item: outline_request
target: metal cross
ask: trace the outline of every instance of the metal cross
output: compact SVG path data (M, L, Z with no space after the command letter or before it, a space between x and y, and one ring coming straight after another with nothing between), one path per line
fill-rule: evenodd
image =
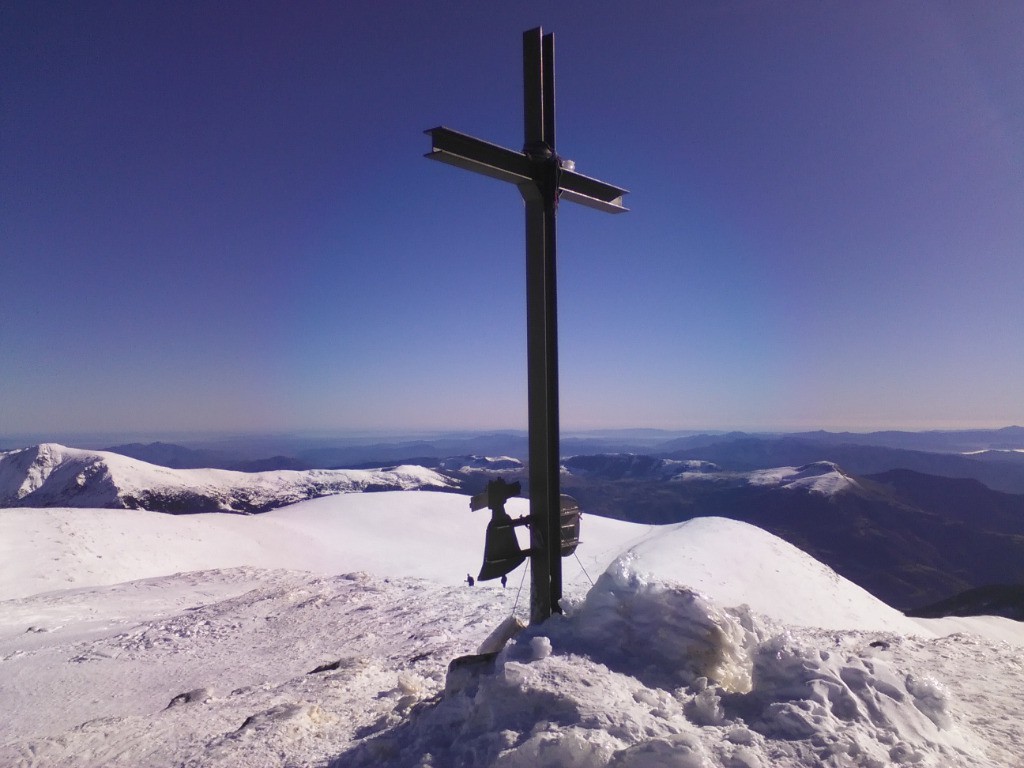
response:
M440 126L426 131L432 138L432 150L426 157L517 185L524 200L526 212L526 242L530 532L531 540L531 622L539 623L558 611L562 590L560 533L559 442L555 218L560 198L611 213L625 212L621 199L627 191L575 172L574 164L559 157L555 149L554 38L539 27L523 33L524 115L524 147L520 153Z

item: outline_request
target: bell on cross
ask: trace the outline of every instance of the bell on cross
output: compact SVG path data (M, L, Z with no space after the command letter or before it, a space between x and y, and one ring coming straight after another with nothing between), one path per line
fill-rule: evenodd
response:
M507 483L501 478L489 482L486 491L471 498L471 509L476 510L485 506L490 508L492 517L486 529L484 559L477 580L484 581L504 576L523 563L529 555L529 550L523 550L520 546L514 529L518 526L528 524L528 516L513 520L506 512L504 506L507 500L521 492L520 482Z

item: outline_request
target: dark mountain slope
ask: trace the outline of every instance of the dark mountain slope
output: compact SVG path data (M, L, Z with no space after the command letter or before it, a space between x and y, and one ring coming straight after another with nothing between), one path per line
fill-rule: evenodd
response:
M933 602L965 590L991 583L1024 583L1024 514L1018 516L1024 497L994 492L976 482L898 472L875 478L857 477L855 487L829 495L802 488L750 485L726 474L697 480L677 481L602 478L593 474L563 476L563 490L577 498L586 512L646 523L671 523L702 516L721 516L752 523L796 545L893 606L904 610ZM927 490L930 481L935 483L936 490Z
M1015 534L1024 533L1024 495L1005 493L993 490L976 480L939 477L908 470L891 470L884 473L868 476L869 479L889 489L897 500L917 508L932 510L949 520L1000 533Z
M974 616L978 615L1001 616L1019 621L1024 621L1024 585L991 585L971 589L944 600L906 612L908 615L926 618L934 618L946 616Z

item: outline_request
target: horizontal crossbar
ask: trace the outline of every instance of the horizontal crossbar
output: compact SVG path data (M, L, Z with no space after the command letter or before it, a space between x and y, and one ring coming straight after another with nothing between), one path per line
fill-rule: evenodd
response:
M622 199L628 190L619 188L602 181L585 176L576 172L563 169L559 178L560 199L573 202L610 213L619 213L629 211L622 205Z
M534 164L526 155L443 127L424 131L432 137L432 149L425 157L518 185L533 182ZM560 198L606 212L619 213L628 210L622 204L622 198L628 191L564 168L559 175Z
M432 137L432 150L425 157L479 173L518 185L532 180L532 169L530 161L524 154L442 127L424 131Z

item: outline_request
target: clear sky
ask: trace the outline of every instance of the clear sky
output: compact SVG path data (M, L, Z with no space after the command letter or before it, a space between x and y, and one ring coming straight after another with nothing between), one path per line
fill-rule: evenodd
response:
M1024 4L1017 2L407 2L65 2L12 0L0 6L0 433L90 430L462 429L526 426L525 290L522 201L513 186L425 160L427 129L441 124L516 149L522 146L521 32L539 25L556 36L558 151L585 173L630 189L628 215L612 216L564 203L558 216L562 424L564 428L916 428L1024 424Z

